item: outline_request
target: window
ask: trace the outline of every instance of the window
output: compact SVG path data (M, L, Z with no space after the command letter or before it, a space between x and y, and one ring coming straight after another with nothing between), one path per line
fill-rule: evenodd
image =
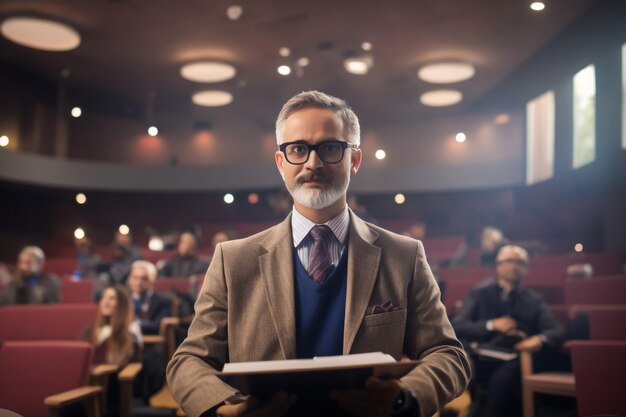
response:
M573 167L578 168L593 162L595 158L595 98L596 94L595 73L595 67L591 65L580 71L574 76L573 83Z
M527 165L526 184L532 184L552 178L554 174L554 154L555 132L555 96L553 91L549 91L527 103L526 115L527 119Z
M622 148L626 150L626 43L622 47Z

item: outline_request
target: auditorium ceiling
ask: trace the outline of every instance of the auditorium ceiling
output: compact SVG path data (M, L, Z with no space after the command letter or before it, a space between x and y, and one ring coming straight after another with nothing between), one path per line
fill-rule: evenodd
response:
M2 0L0 4L0 21L17 15L48 18L66 23L81 35L81 43L77 48L64 52L47 52L24 47L0 37L0 64L56 83L63 73L71 96L82 97L83 106L88 107L90 100L103 111L144 114L150 101L158 113L210 124L226 113L237 114L270 129L282 101L295 93L309 89L320 89L348 99L361 117L369 123L390 123L448 114L470 108L491 91L528 58L589 9L594 0L546 0L546 9L540 12L530 10L530 0L316 0L240 0L66 0L62 1ZM444 85L430 84L419 79L416 72L425 65L442 61L465 62L475 66L475 74L470 80ZM183 79L179 72L183 65L202 59L233 64L237 76L227 81L205 85ZM450 87L463 93L460 104L434 108L421 105L420 96L427 91ZM233 103L223 107L200 107L190 101L194 93L208 88L232 93ZM346 57L369 53L372 63L366 75L349 74L343 67ZM241 6L240 18L232 21L227 15L228 8L235 5ZM284 76L276 72L279 65L290 65L292 73ZM280 56L279 49L289 48L290 56ZM308 66L298 65L300 58L308 58ZM369 52L363 50L363 41L372 44Z

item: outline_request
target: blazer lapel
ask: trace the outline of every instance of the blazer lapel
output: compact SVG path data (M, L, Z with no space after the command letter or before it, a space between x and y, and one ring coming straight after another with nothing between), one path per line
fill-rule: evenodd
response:
M291 229L291 214L260 244L267 252L259 257L259 265L262 278L265 282L267 299L271 316L275 326L281 348L285 359L296 359L296 336L295 313L293 256L293 241Z
M381 249L373 244L380 236L350 210L351 218L351 223L348 241L348 267L346 305L344 328L343 353L349 354L366 311L378 272L381 254Z

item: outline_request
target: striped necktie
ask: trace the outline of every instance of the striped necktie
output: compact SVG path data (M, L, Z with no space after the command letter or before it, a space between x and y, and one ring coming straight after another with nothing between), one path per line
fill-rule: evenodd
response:
M327 225L316 225L311 229L309 233L314 240L310 255L308 268L307 272L316 284L322 284L330 274L334 267L331 261L328 249L328 245L333 236L332 230Z

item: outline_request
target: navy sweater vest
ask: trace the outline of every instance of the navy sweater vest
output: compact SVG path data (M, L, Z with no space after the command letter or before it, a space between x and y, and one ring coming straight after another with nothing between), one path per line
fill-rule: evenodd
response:
M343 351L343 342L347 279L347 247L337 266L326 280L320 285L316 284L308 274L294 249L296 331L297 358L311 358L315 356L341 355Z

